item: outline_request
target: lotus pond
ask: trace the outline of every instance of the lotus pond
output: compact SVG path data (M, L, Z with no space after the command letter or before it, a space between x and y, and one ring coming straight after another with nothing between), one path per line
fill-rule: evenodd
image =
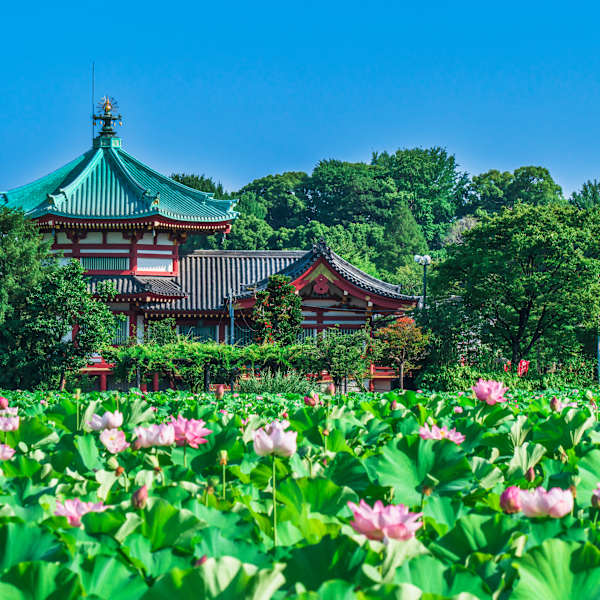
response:
M179 600L213 598L364 600L502 599L587 600L600 597L600 446L595 392L575 390L540 394L506 394L506 401L490 405L471 394L398 393L321 396L319 401L294 395L236 396L177 392L84 394L8 392L0 418L0 597L4 600L87 599L126 600L175 598Z

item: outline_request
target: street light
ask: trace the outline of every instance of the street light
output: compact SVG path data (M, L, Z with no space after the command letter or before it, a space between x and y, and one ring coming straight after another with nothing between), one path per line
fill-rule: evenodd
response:
M432 260L430 255L414 255L414 261L418 264L423 265L423 295L422 308L425 309L426 305L426 282L427 266L431 264Z

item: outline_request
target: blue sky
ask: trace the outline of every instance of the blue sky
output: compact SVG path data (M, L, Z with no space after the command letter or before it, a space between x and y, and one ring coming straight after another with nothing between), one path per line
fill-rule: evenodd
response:
M31 181L68 161L90 147L90 73L92 60L96 63L96 99L107 93L117 98L125 121L120 133L126 150L162 172L194 172L209 175L234 190L256 177L288 170L310 171L320 158L369 161L372 152L404 147L441 145L456 156L461 168L473 174L493 168L508 170L530 164L546 166L568 194L587 179L600 178L599 146L600 66L597 27L600 9L589 2L430 2L418 7L416 2L346 2L123 2L4 3L2 13L3 49L0 65L0 191Z

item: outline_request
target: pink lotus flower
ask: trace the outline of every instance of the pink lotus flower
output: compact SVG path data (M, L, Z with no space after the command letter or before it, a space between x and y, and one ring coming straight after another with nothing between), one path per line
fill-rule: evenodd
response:
M453 410L455 414L459 414L463 413L463 408L460 406L455 406Z
M118 410L113 413L106 411L102 417L97 414L93 414L90 421L87 423L90 428L95 431L101 431L105 429L118 429L123 424L123 415Z
M423 513L411 513L404 504L384 506L380 500L376 501L372 509L363 499L358 505L348 501L348 505L354 514L354 520L350 524L357 532L364 535L369 539L383 541L390 539L407 540L415 536L415 532L424 524L419 519Z
M335 384L333 383L329 383L327 387L327 393L332 396L334 396L336 391Z
M547 491L542 486L534 490L521 490L519 497L523 513L529 517L536 517L549 516L555 518L561 518L573 510L573 496L571 491L555 487Z
M521 509L521 504L520 497L521 491L518 487L514 486L510 486L500 495L500 505L503 511L509 514L519 512Z
M270 455L285 456L291 456L296 452L297 446L296 440L297 436L297 432L291 431L286 432L285 430L289 425L289 421L278 421L276 420L262 428L257 429L254 433L254 442L253 440L254 451L260 456Z
M305 395L304 400L305 405L313 407L317 404L317 402L313 396L306 396Z
M447 439L457 444L461 444L466 439L464 435L456 431L456 429L448 430L447 426L440 428L435 425L432 425L431 430L427 424L419 429L419 436L423 439L439 440L443 439Z
M205 420L187 419L179 415L177 419L171 418L171 424L174 430L175 441L178 446L188 445L196 449L201 444L207 443L205 436L213 432L211 430L204 428Z
M487 381L480 378L477 383L472 389L479 400L484 401L489 405L506 402L506 400L503 396L509 389L501 382L491 380Z
M87 502L83 502L77 498L75 499L65 500L63 504L57 502L54 514L57 516L63 516L67 518L71 526L76 527L81 526L81 517L90 512L104 512L108 507L103 505L102 502L97 503Z
M173 425L169 423L168 424L152 425L146 428L142 427L136 427L134 431L136 436L135 446L139 448L146 448L156 446L169 446L175 443L175 433Z
M1 409L0 412L0 417L7 417L11 416L13 417L17 416L18 412L18 407L6 407L5 409Z
M121 430L117 429L104 429L99 437L101 441L107 449L107 450L113 454L121 453L124 450L131 445L126 441L125 433Z
M8 407L9 403L8 399L0 396L0 409L4 410Z
M9 446L5 444L0 444L0 460L4 461L6 460L10 460L13 456L15 454L15 450Z
M599 482L596 489L592 491L591 504L596 508L600 508L600 482Z
M16 431L19 427L19 416L13 416L11 417L0 417L0 431L6 431L4 432L12 431Z

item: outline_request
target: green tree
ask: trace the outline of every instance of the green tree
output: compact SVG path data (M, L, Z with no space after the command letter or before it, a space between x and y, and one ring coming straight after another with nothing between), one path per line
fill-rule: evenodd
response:
M326 370L334 381L336 388L340 388L342 381L352 377L361 386L366 373L371 361L377 359L376 347L373 347L368 328L362 329L350 333L341 331L337 328L331 328L320 333L317 339L312 342L316 347L313 354L314 363L318 370Z
M422 230L428 244L433 248L440 247L442 239L462 200L468 179L466 173L460 172L454 156L448 154L445 149L438 147L428 148L398 149L393 155L386 152L373 155L372 164L382 168L386 176L393 179L398 193L408 206Z
M276 229L283 226L294 227L306 223L309 219L307 212L306 200L303 190L308 175L303 172L286 172L281 174L271 175L252 181L240 190L241 200L240 212L244 212L244 194L253 194L252 202L253 202L252 214L265 219L270 226ZM245 203L251 203L249 196ZM259 206L264 215L259 214Z
M580 191L573 192L569 201L574 206L580 209L590 209L600 207L600 182L594 179L593 181L589 180L584 183Z
M226 236L221 245L224 249L233 250L252 250L269 249L270 245L270 240L274 232L271 226L265 221L254 215L242 213L233 223L231 228L231 232Z
M590 253L596 252L593 227L590 218L574 208L563 204L534 206L520 203L492 217L485 217L480 224L464 234L464 244L448 246L448 258L438 267L432 291L439 298L459 295L466 309L477 312L486 324L482 334L483 340L505 351L514 364L531 353L537 343L550 343L554 340L566 339L571 332L588 324L598 316L600 284L598 278L598 262Z
M38 229L35 224L26 218L22 212L11 210L5 207L0 207L0 324L7 318L11 318L12 312L27 303L29 290L33 286L37 284L44 276L45 270L44 264L50 259L50 244L43 241Z
M404 377L406 372L417 368L420 362L425 356L428 343L428 337L416 323L410 317L403 317L398 319L393 323L376 331L375 338L380 342L379 359L382 363L395 368L400 378L400 387L404 390Z
M76 371L85 366L92 355L111 342L115 332L116 318L105 303L115 290L103 289L100 298L94 298L88 291L83 269L78 261L72 261L64 266L59 266L54 262L44 265L44 276L26 289L27 302L13 304L11 314L0 326L0 387L11 388L56 387L68 372ZM75 330L75 342L71 341L71 334Z
M179 173L175 173L171 175L172 179L188 187L213 194L216 199L228 199L232 197L231 193L226 192L221 182L216 182L210 177L202 175Z
M253 319L255 326L255 336L258 343L269 343L278 342L285 345L295 343L301 330L302 316L300 296L296 293L296 289L290 282L290 278L282 275L271 275L266 289L256 293L256 300L253 310Z
M534 205L541 205L563 201L562 188L555 183L548 169L538 166L525 166L517 169L512 173L493 170L473 177L468 187L463 206L459 210L459 215L474 214L478 209L493 214L505 208L510 208L519 202Z
M391 211L399 199L394 181L386 174L385 170L375 165L368 165L364 163L351 163L338 160L324 160L319 162L306 182L304 192L312 219L329 226L339 224L345 226L355 222L386 224Z

